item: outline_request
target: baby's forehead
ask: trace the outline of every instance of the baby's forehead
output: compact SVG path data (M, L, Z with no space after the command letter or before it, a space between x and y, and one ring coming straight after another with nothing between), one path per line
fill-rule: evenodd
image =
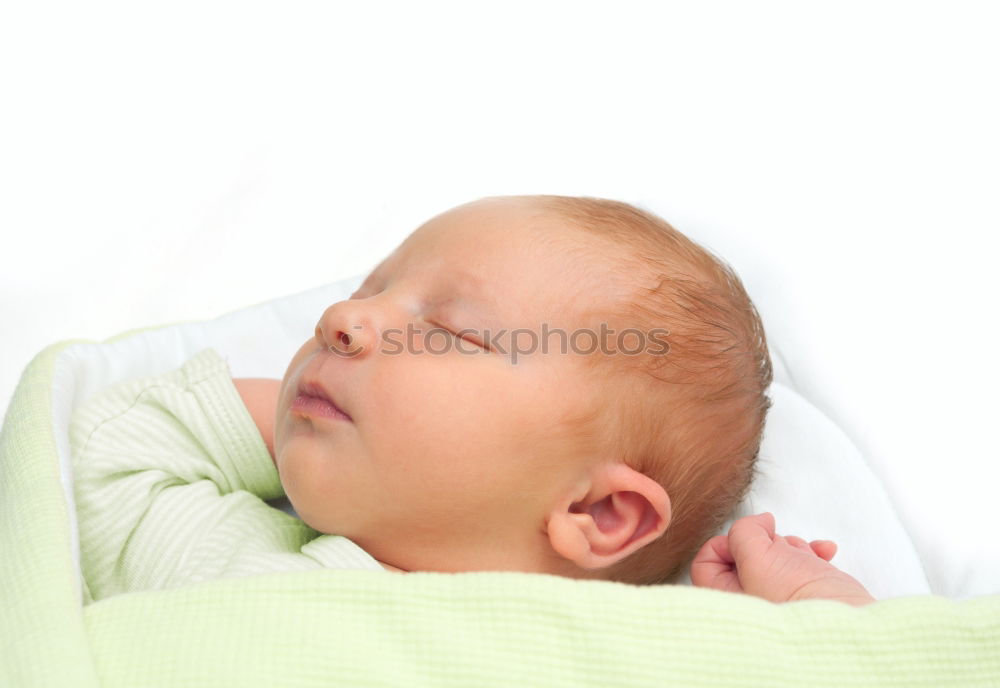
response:
M643 286L649 286L650 279L640 276L645 271L618 248L606 240L577 231L534 234L528 241L530 245L524 252L524 261L543 274L539 289L520 292L525 300L537 303L554 316L563 315L582 326L595 328L602 324L622 326L634 319L629 305L635 302Z
M517 204L500 210L487 203L486 211L476 205L452 210L435 218L418 228L375 270L379 273L393 271L424 272L425 276L462 283L505 297L517 296L531 302L549 299L593 300L630 288L635 279L626 276L635 271L623 259L622 251L612 242L579 229L556 214ZM530 283L530 289L520 294L519 283Z
M523 207L513 214L454 213L421 226L386 263L400 277L440 294L434 301L446 301L445 314L463 326L534 330L539 338L552 331L551 342L577 334L575 358L595 358L600 352L586 353L589 341L602 334L602 328L622 328L634 325L628 306L635 298L641 283L648 287L649 279L641 280L639 268L626 251L611 240L580 229L552 212L523 212Z

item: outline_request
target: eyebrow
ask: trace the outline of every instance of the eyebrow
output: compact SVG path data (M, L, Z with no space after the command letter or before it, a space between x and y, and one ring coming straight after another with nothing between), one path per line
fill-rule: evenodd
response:
M426 303L427 313L434 313L443 311L448 312L456 310L466 314L473 309L479 313L483 319L490 318L495 319L500 315L495 302L492 298L483 298L481 294L475 294L470 290L459 287L442 294L430 294Z
M448 271L448 277L452 288L444 293L432 293L423 301L428 313L440 315L450 304L467 304L472 308L478 308L482 313L482 320L499 320L502 315L498 309L498 302L486 288L484 281L478 274L462 269ZM352 292L352 296L378 280L384 270L385 263L381 263L372 270L358 288ZM463 286L469 283L479 287L479 291L488 294L487 298L473 296L472 290Z
M447 290L442 293L429 293L425 305L425 316L456 328L493 329L502 327L502 322L510 316L503 312L493 293L487 290L483 281L479 276L462 271L450 273L446 283Z

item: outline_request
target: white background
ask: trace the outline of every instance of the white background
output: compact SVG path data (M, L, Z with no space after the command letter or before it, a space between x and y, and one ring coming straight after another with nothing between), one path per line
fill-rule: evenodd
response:
M24 365L47 344L70 338L103 339L131 328L205 318L368 270L423 219L460 202L501 192L587 194L647 203L681 229L723 253L743 276L800 388L846 430L884 480L925 561L933 588L946 593L1000 592L1000 558L993 518L1000 459L993 430L1000 415L995 252L998 246L1000 25L989 3L354 3L7 3L0 9L0 410L6 407Z

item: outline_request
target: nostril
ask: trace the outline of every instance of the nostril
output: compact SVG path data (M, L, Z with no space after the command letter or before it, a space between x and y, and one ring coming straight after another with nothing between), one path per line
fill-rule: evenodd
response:
M352 337L348 334L344 332L341 332L339 337L341 342L344 346L350 347L352 342Z

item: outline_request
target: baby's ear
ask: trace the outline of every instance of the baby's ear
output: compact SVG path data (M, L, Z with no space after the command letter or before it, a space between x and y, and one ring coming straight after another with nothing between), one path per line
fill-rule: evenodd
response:
M549 514L547 532L552 548L564 558L585 569L600 569L616 563L661 536L668 526L671 514L669 497L661 485L645 475L623 464L599 466L590 477L586 494L560 502Z

